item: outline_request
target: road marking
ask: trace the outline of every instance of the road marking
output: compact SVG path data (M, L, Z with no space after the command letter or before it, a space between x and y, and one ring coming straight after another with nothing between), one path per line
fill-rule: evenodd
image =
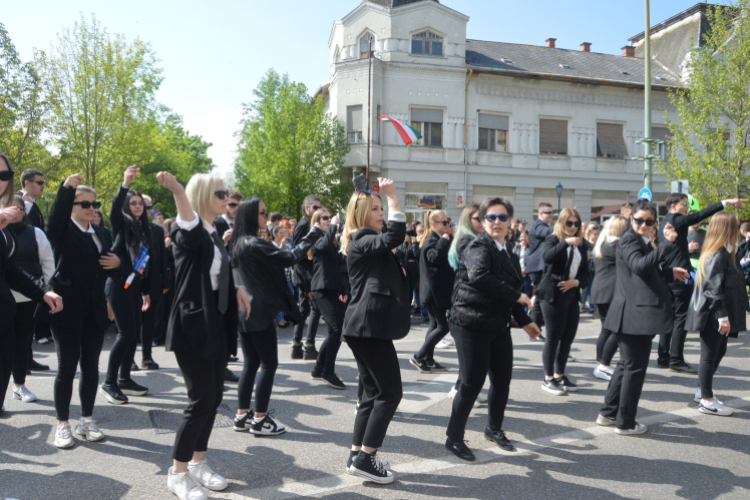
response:
M428 381L422 382L417 385L403 387L403 396L397 411L404 416L409 417L421 412L440 401L445 399L451 386L455 384L457 377L457 373L444 373Z

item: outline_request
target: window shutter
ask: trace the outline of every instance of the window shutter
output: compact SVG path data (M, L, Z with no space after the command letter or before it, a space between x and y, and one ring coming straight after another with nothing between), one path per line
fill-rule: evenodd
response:
M508 117L504 116L488 114L479 113L479 128L482 128L498 130L508 130Z
M665 127L652 127L652 138L666 142L668 142L672 135L669 129Z
M356 106L347 106L347 132L361 132L363 115L362 112L363 107L361 104Z
M626 145L624 141L623 132L623 126L618 124L597 123L597 139L600 152L603 157L618 158L626 158L628 154Z
M567 155L567 145L568 141L567 120L540 119L540 154L558 154Z
M433 123L443 123L443 110L426 109L414 108L412 111L411 120L412 122Z

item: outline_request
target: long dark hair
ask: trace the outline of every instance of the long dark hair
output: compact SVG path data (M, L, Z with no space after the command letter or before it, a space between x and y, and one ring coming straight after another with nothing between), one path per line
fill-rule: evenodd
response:
M135 237L133 238L131 246L139 249L141 244L149 247L150 233L148 215L145 209L145 201L141 193L131 189L128 193L122 208L122 211L125 217L126 224L130 229ZM130 200L135 196L140 197L144 204L144 210L140 217L136 218L132 213L130 207Z
M11 178L7 185L5 192L0 193L0 208L5 207L11 200L15 192L14 187L14 178ZM9 171L13 172L13 168L11 163L7 156L0 150L0 160L5 162Z
M252 238L257 238L259 233L258 219L259 215L261 199L256 197L247 198L240 203L238 207L235 219L234 228L229 243L229 251L232 260L232 264L236 266L239 262L239 242Z

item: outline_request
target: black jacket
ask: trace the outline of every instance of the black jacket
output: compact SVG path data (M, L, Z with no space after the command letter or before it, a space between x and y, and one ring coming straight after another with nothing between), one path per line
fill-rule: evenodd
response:
M672 298L668 283L673 280L672 268L659 266L664 256L674 245L666 240L655 249L630 227L619 240L616 256L617 275L615 292L603 328L616 332L634 335L656 335L670 333L673 327L673 309Z
M238 242L238 247L234 250L239 256L239 266L235 266L233 270L236 282L245 286L251 301L251 312L249 320L240 319L241 328L247 332L264 330L270 326L278 312L286 313L295 324L305 320L299 314L291 291L286 280L285 269L308 257L308 252L312 246L323 234L321 230L315 229L307 235L290 251L277 247L272 243L260 238L246 238ZM338 260L335 269L338 273Z
M617 271L616 266L616 257L617 247L619 240L608 242L604 243L601 248L602 258L594 257L595 277L592 285L591 296L591 302L596 305L603 304L611 304L616 284Z
M313 262L305 258L296 265L295 265L292 277L293 277L293 284L301 289L302 292L306 292L310 291L310 286L313 274ZM295 227L293 235L293 247L297 247L310 231L310 224L308 220L304 218L302 218Z
M672 247L664 256L663 264L667 267L672 268L677 267L685 269L689 272L693 269L690 259L687 239L688 235L689 227L725 209L721 202L710 206L701 211L689 214L684 216L679 213L670 213L665 216L659 227L658 238L659 242L665 241L663 233L664 228L668 222L673 226L678 235Z
M581 255L581 261L575 277L579 282L579 286L566 292L562 292L558 287L559 283L568 279L573 252L569 252L570 247L565 240L560 241L556 235L550 234L545 241L541 251L545 265L543 276L535 292L538 298L551 303L566 294L575 293L578 301L580 301L580 290L588 285L589 275L587 253L587 246L582 243L578 248Z
M75 197L75 189L63 187L62 183L48 214L46 233L54 254L56 269L51 281L54 291L63 298L63 311L49 317L50 323L64 325L89 314L93 313L97 327L102 330L106 329L109 323L105 290L105 284L108 277L122 273L128 262L124 260L118 270L108 271L102 268L99 262L101 256L111 252L108 238L104 230L95 225L91 225L102 246L101 252L70 218Z
M345 316L343 331L343 336L397 340L405 337L410 329L410 302L407 279L400 264L392 251L404 242L406 231L405 222L388 222L388 232L379 235L373 229L363 228L352 234L347 250L347 260L351 289L351 297Z
M528 252L525 263L527 273L539 272L543 271L544 267L543 252L542 247L546 239L552 232L552 228L540 219L536 219L529 230L529 237Z
M720 318L728 317L730 325L730 332L746 331L746 315L750 310L743 273L740 269L735 255L730 255L725 249L721 249L705 260L705 275L700 287L695 286L687 318L686 330L690 332L701 332L708 321L716 321Z
M123 264L121 273L112 277L115 278L126 279L134 270L133 255L139 256L140 248L134 247L133 243L136 237L131 226L127 223L123 209L129 189L121 185L119 190L112 202L110 209L110 223L112 227L112 252L122 259ZM142 280L140 289L141 295L150 295L151 271L152 261L155 257L151 249L151 234L145 234L144 238L149 251L149 259L146 270L137 278Z
M11 230L7 228L1 230L0 239L0 316L3 322L12 326L12 320L16 311L16 303L11 290L15 290L37 302L43 303L44 293L52 288L41 285L14 263L18 247Z
M328 229L324 235L314 243L312 248L313 262L313 276L311 282L311 291L332 290L344 296L347 287L344 285L340 269L340 254L338 246L335 245L338 229L336 225L330 224Z
M469 242L461 256L452 297L450 322L472 330L495 333L499 330L509 330L511 315L521 327L528 325L531 321L523 306L516 301L520 298L523 282L522 273L517 256L511 252L500 252L494 240L485 231ZM462 238L459 243L467 241Z
M426 237L421 248L420 263L420 300L424 305L434 301L439 308L450 309L452 291L455 278L455 272L449 262L448 255L451 244L451 240L437 235L433 230Z
M28 218L31 225L40 229L43 231L45 230L45 219L38 205L34 202L32 206L27 215ZM21 195L24 193L20 191L16 194Z
M171 233L172 249L175 261L175 280L174 299L167 332L166 343L166 351L190 353L211 361L215 361L228 354L227 343L229 336L237 337L237 304L234 283L231 271L229 275L229 302L227 311L224 316L224 327L220 332L215 296L211 282L210 271L214 255L214 241L200 220L198 225L188 231L175 224Z
M401 263L404 268L407 269L411 266L417 266L418 268L421 252L419 246L419 242L414 238L411 243L404 242L398 249L398 254L402 257Z
M167 252L165 246L164 229L160 226L154 223L149 223L150 233L150 257L148 265L149 269L150 294L153 303L153 298L163 295L163 290L169 289L172 281L167 260Z
M214 225L220 238L223 240L224 233L231 228L229 224L223 216L217 216L214 221Z

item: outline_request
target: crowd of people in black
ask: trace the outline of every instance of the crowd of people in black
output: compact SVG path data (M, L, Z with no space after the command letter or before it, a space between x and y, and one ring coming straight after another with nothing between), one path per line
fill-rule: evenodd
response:
M742 224L726 207L740 208L745 200L731 199L688 214L687 196L676 192L665 201L668 213L659 224L657 208L645 199L626 206L602 226L585 224L575 207L557 213L545 202L538 207L539 216L527 231L508 200L496 196L466 207L455 224L440 210L427 211L424 222L408 225L392 180L379 177L379 191L359 190L353 194L341 219L314 194L305 198L300 223L269 210L260 198L244 198L213 174L195 174L184 188L170 172L156 174L159 185L171 192L178 212L170 220L153 208L150 197L130 188L140 173L135 165L123 170L123 184L113 198L106 229L96 192L76 173L61 183L46 218L34 200L45 190L44 176L37 170L24 170L16 192L16 174L7 156L0 154L0 306L4 320L0 325L0 367L4 393L13 377L12 397L27 403L38 399L26 385L27 371L46 367L32 364L32 339L54 341L58 364L54 385L55 447L74 447L74 433L91 442L105 438L93 417L97 389L109 403L119 405L150 392L131 378L132 370L157 370L152 348L162 343L173 352L185 382L189 402L176 433L167 488L181 499L206 499L203 488L220 492L229 484L207 464L206 453L226 380L239 381L234 431L274 437L287 431L270 416L269 407L279 357L277 329L294 324L291 358L312 361L311 377L341 391L347 388L335 370L342 341L351 349L359 372L356 415L346 472L385 485L395 478L378 454L402 396L401 369L394 342L408 335L414 314L429 323L423 345L408 361L423 374L447 370L434 359L435 349L456 347L460 375L449 395L453 401L444 447L463 460L476 460L463 438L471 409L484 401L490 409L484 437L506 452L516 449L504 433L504 416L513 375L512 327L523 329L532 341L543 341L541 390L556 397L577 393L580 387L565 372L582 313L597 311L602 323L593 375L610 382L596 422L626 436L648 431L635 417L655 335L660 335L657 367L699 376L694 398L701 414L729 416L733 411L718 399L711 384L727 348L727 339L746 329L750 257L750 224ZM684 361L685 333L700 333L701 357L697 371ZM105 332L113 322L117 333L100 386L98 367ZM73 432L70 421L73 380L80 365L80 417ZM240 347L245 365L239 378L227 369L229 363ZM327 336L316 349L316 335L321 316L326 320ZM694 234L708 217L711 221L700 239ZM486 397L480 393L489 374L490 388ZM138 343L141 347L141 364L135 363Z

